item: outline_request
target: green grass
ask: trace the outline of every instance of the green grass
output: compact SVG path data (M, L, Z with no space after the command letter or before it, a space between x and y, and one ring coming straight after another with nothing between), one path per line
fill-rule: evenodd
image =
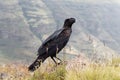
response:
M42 68L43 66L38 70L37 70L31 78L31 79L28 80L120 80L120 66L118 66L116 67L113 63L118 64L119 64L119 61L120 59L114 59L112 63L110 64L109 65L107 64L90 64L90 65L83 68L79 68L78 66L78 68L74 67L73 69L66 70L64 65L56 66L58 67L45 66L47 67L46 69L44 66L44 69ZM47 69L47 68L49 67L49 69Z
M116 67L120 65L120 58L113 58L112 61L112 65L116 66Z
M65 66L63 65L59 65L61 66L53 67L50 69L49 70L44 68L45 69L40 69L34 73L34 74L30 80L64 80L65 78L65 72L66 74Z
M9 65L3 66L5 67L0 66L0 73L5 73L10 75L10 78L12 75L12 79L10 79L11 80L120 80L120 65L119 67L120 62L119 61L120 59L119 58L117 59L113 59L113 61L108 64L109 63L104 64L106 63L99 64L101 63L91 63L91 64L81 68L81 67L77 66L79 67L76 66L72 68L68 69L68 67L66 70L66 65L62 65L56 66L52 64L42 64L41 67L34 72L32 76L28 69L28 67L21 64L22 65L17 65L16 69L15 66ZM9 79L2 79L5 80L9 80ZM22 73L20 76L19 73ZM119 66L116 66L117 65Z
M68 71L66 74L65 80L120 80L120 68L118 67L116 68L112 66L99 66L95 67L91 66L93 67L88 67L84 69L81 69L77 71L75 70Z

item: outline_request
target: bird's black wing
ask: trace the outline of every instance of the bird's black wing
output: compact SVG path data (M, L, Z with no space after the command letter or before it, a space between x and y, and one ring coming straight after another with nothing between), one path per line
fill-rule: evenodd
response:
M47 46L51 41L55 40L64 29L60 29L56 31L44 41L38 50L38 54L36 55L43 55L46 51Z

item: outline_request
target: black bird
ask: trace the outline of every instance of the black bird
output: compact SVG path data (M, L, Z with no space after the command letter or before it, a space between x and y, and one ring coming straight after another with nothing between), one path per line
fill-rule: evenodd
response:
M60 59L56 57L56 54L60 52L65 46L69 40L72 30L72 28L71 28L73 23L75 23L75 18L69 18L67 19L66 19L64 23L63 28L56 31L44 41L38 50L38 56L36 60L30 65L28 69L30 70L28 71L35 71L38 67L39 69L39 67L41 64L42 63L47 59L45 58L51 57L52 60L57 64L59 64L55 61L54 57L55 58L61 61Z

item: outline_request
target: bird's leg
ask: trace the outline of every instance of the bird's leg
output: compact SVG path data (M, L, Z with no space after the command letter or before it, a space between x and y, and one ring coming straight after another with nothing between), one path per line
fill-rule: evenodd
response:
M61 61L62 61L60 58L56 57L55 58L57 59Z
M59 58L55 56L55 58L59 60L61 62L58 62L58 65L62 63L62 60Z
M53 57L50 58L55 62L56 66L57 64L57 63Z
M58 65L63 62L62 61L62 60L55 56L55 58L59 60L60 62L57 63ZM59 49L57 44L56 46L56 54L57 54Z

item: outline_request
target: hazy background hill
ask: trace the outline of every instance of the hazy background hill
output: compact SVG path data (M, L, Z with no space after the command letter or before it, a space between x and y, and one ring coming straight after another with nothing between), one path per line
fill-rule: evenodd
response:
M107 0L103 1L97 0L43 0L13 0L0 0L0 61L4 63L4 62L15 61L23 61L25 62L29 60L31 61L37 55L35 54L41 43L44 40L52 33L57 29L61 28L65 19L69 17L73 17L76 18L77 22L73 25L73 33L67 47L66 46L65 52L72 55L73 54L77 55L80 54L84 54L89 57L91 58L104 59L108 59L112 58L112 56L120 53L120 21L120 17L119 19L120 13L120 5L119 0Z

